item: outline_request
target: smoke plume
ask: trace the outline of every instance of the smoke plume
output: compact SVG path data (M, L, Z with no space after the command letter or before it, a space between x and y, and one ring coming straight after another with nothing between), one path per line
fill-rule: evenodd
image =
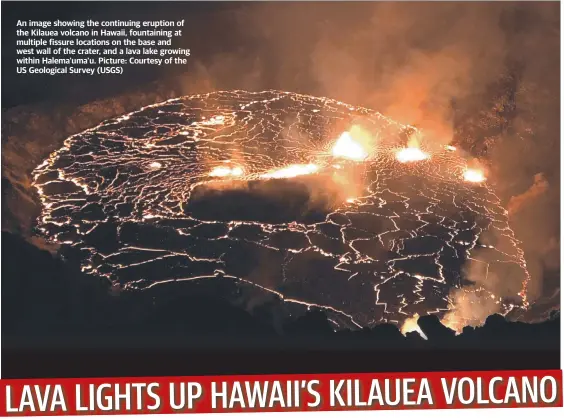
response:
M370 107L402 123L414 125L423 130L428 141L452 142L487 165L488 178L508 209L512 228L522 242L531 277L529 289L532 300L545 293L554 293L558 282L547 279L546 272L559 267L559 185L560 111L559 98L560 4L556 2L467 2L401 2L379 3L249 4L229 13L229 22L241 32L247 46L233 53L219 52L213 59L199 63L199 74L215 88L278 89L330 97L349 103ZM466 318L481 318L496 307L471 304L472 299L462 300L458 291L452 295ZM507 289L515 280L498 276L487 278L483 287ZM476 282L472 259L467 269L472 281Z

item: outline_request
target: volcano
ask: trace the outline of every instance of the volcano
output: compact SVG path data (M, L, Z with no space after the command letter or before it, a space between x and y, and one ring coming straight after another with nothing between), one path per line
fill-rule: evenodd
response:
M517 316L526 306L528 274L523 254L493 187L484 179L465 180L466 162L454 147L439 147L422 140L416 159L400 159L414 128L396 122L375 111L329 99L279 91L254 92L226 91L171 99L107 121L71 137L34 170L34 184L43 205L37 228L50 240L62 244L67 253L80 261L83 272L103 277L125 290L142 290L173 282L204 282L221 276L242 287L255 287L268 296L276 296L296 309L316 307L325 310L336 328L370 326L385 322L402 323L411 317L433 313L452 313L458 303L451 296L466 292L468 284L502 314ZM342 127L361 126L371 141L358 145L354 131L344 137ZM464 269L470 263L485 267L480 281L468 277ZM512 286L500 292L491 278L509 278ZM476 323L475 319L457 319L461 326Z

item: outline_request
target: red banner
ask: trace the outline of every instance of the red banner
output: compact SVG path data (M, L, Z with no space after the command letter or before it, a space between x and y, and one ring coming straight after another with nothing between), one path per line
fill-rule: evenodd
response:
M474 408L513 407L562 407L562 370L541 371L503 371L356 374L220 376L191 377L45 379L1 380L3 395L0 404L0 416L37 415L153 414L183 413L300 411Z

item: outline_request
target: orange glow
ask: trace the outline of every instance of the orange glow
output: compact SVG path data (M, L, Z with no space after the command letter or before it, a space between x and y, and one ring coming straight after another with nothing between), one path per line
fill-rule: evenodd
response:
M401 328L401 332L404 336L405 335L410 332L416 331L422 338L427 339L426 335L423 332L420 328L417 322L418 318L419 320L419 316L420 315L416 314L413 316L405 320Z
M399 162L404 163L420 161L428 159L430 156L429 154L422 151L419 144L418 135L414 134L409 138L407 148L400 149L396 154L396 158Z
M209 174L209 176L214 177L234 177L241 176L244 172L242 168L240 167L233 167L220 166L213 168L213 169Z
M341 134L332 149L332 153L334 157L342 158L359 161L366 159L368 157L368 153L366 147L370 140L369 134L357 126L353 126L350 131L347 131Z
M461 333L464 326L464 320L460 319L455 312L449 312L445 314L445 316L441 319L441 323L446 327L454 331L457 335Z
M485 181L485 177L483 171L478 169L466 169L463 174L464 180L469 182L478 183Z
M292 178L294 177L311 174L317 172L319 169L318 165L312 164L308 164L302 165L298 164L294 164L274 171L263 174L260 178L269 179Z
M418 148L408 147L401 150L397 152L396 157L399 162L404 163L410 162L421 161L429 158L429 155Z

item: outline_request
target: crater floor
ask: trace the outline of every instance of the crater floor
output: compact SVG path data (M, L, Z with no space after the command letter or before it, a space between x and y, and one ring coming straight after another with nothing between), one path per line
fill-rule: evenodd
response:
M240 285L251 286L299 306L325 308L336 327L369 326L386 321L401 323L412 316L453 310L453 290L467 290L466 266L471 262L483 278L474 287L480 298L497 303L504 314L523 306L529 276L521 250L493 188L486 182L468 182L463 178L467 161L451 148L422 144L421 149L429 148L430 158L414 162L400 162L396 153L405 146L411 127L403 126L374 111L328 99L277 91L256 92L228 91L172 99L105 122L69 138L34 171L34 183L43 205L37 228L51 240L63 244L81 261L82 271L104 277L126 289L146 289L172 282L203 282L220 276ZM365 158L357 162L336 159L331 152L337 138L353 124L361 124L374 140ZM508 277L516 290L501 295L494 280ZM462 324L471 324L473 319L462 319Z

